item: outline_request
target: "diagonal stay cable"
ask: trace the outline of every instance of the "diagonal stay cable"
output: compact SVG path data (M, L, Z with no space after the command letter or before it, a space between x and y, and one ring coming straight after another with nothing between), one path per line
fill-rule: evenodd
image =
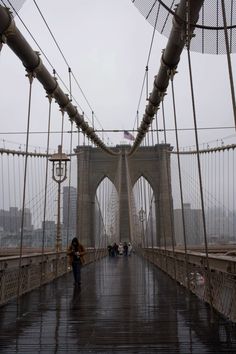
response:
M45 52L36 40L33 35L24 22L18 13L14 6L10 0L7 0L12 9L32 39L38 48L39 50L45 58L46 60L53 70L54 73L56 73L58 78L63 85L67 92L70 92L70 90L63 79L62 78L60 74L55 70L54 66L45 53ZM66 60L64 55L57 42L51 31L50 32L54 39L57 46L67 65L68 65L68 61ZM72 96L75 102L81 110L82 112L83 110L83 109L75 97ZM7 7L4 1L2 0L1 0L5 7ZM90 121L87 115L85 115L88 120L89 121ZM85 96L83 92L81 94ZM47 26L48 28L49 30L49 26ZM80 90L82 90L81 87Z
M72 70L70 65L59 44L56 38L48 24L46 19L38 5L36 1L37 0L33 0L34 3L44 22L49 32L53 39L53 40L57 47L67 66L70 71L72 76L76 83L82 95L91 111L94 112L94 110L91 105L82 88L78 81L78 80ZM102 126L98 118L95 115L95 117L97 121L101 127L102 129ZM72 91L68 90L70 93L71 95L71 92Z

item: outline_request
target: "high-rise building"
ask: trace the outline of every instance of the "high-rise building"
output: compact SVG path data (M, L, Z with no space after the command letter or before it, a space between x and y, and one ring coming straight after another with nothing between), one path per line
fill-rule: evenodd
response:
M187 245L200 245L203 241L203 228L202 213L200 209L191 209L191 203L183 203L184 211L185 230L186 234L186 241ZM183 245L184 243L183 221L182 214L182 209L174 209L174 222L175 236L175 240L177 245Z
M65 186L67 187L63 187L63 225L64 229L68 229L73 231L74 233L76 229L77 209L77 189L71 186L69 187Z
M0 212L0 227L2 227L3 231L15 234L20 232L22 216L22 211L20 210L16 207L10 207L9 210L10 211L1 209ZM25 207L24 216L24 230L27 231L31 231L33 228L32 221L32 217L30 209L26 208Z

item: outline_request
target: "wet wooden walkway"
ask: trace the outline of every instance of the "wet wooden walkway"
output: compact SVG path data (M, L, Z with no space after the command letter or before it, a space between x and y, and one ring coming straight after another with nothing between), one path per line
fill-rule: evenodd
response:
M23 297L17 309L16 301L0 308L0 354L27 353L33 354L40 353L125 353L164 353L177 354L194 353L198 354L211 353L217 354L224 353L236 353L236 327L216 314L214 324L210 323L209 307L192 295L188 298L185 290L156 268L134 255L130 257L120 256L116 258L107 258L100 261L95 265L91 264L82 270L82 289L74 289L71 273Z

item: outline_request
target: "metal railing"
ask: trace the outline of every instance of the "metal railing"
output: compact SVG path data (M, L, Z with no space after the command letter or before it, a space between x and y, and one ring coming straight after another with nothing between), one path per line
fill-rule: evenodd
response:
M53 252L44 253L43 257L40 253L22 256L21 265L19 268L19 256L4 257L0 258L0 305L2 305L13 299L41 286L48 283L72 270L71 269L66 251L57 253ZM94 262L107 255L107 249L88 249L85 258L85 265Z
M207 283L208 271L207 273L206 257L205 253L191 252L188 253L188 275L186 275L185 256L184 251L175 250L174 254L171 250L154 247L156 248L147 248L142 250L142 255L149 261L153 263L179 283L187 288L189 279L189 289L202 300L208 303L210 302L210 298ZM215 255L209 255L210 277L212 293L212 304L215 309L233 322L236 322L236 257L234 257L223 255Z

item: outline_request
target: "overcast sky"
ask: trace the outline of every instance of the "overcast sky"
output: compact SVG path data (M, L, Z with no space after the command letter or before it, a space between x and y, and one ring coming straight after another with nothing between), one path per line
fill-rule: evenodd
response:
M65 1L47 0L37 0L38 5L44 15L70 66L103 128L104 129L133 129L140 92L153 30L153 28L138 11L130 0L69 0ZM206 55L192 53L193 76L195 93L198 127L233 127L234 121L229 86L226 56ZM23 66L17 57L4 45L0 58L1 122L1 132L17 132L26 130L28 91L28 84ZM18 13L64 82L69 86L68 68L53 41L33 1L27 0ZM186 52L184 52L181 59L175 81L177 116L179 128L192 128L193 123ZM43 87L35 81L33 89L32 114L30 128L33 132L47 130L48 104ZM200 143L212 142L211 147L223 140L225 144L235 142L235 130L233 129L207 130L199 132ZM156 33L149 68L149 91L152 91L153 79L159 68L161 50L166 46L166 38ZM0 146L16 148L25 142L25 135L0 134ZM87 116L91 119L92 113L74 81L72 81L72 93ZM173 128L173 111L170 86L165 101L167 128ZM46 144L46 134L32 134L30 138L31 150L40 147L45 150ZM194 136L192 132L182 130L179 134L181 147L194 145ZM61 115L55 103L53 107L52 130L61 130ZM122 133L110 133L105 135L113 145L124 141ZM17 25L35 50L39 50L17 17L15 17ZM60 135L53 134L50 145L54 150L60 142ZM140 107L140 118L142 118L146 104L144 94ZM175 146L174 133L168 132L167 136L168 142ZM65 149L69 149L69 134L65 134ZM51 73L52 69L42 54L41 59ZM235 81L236 77L235 69L236 65L235 54L232 58ZM69 130L70 126L66 115L65 130ZM159 110L158 119L161 128L162 115ZM100 125L95 120L95 127L101 129ZM77 145L77 136L74 136L74 145ZM59 80L60 87L66 91ZM159 136L163 141L163 134Z

